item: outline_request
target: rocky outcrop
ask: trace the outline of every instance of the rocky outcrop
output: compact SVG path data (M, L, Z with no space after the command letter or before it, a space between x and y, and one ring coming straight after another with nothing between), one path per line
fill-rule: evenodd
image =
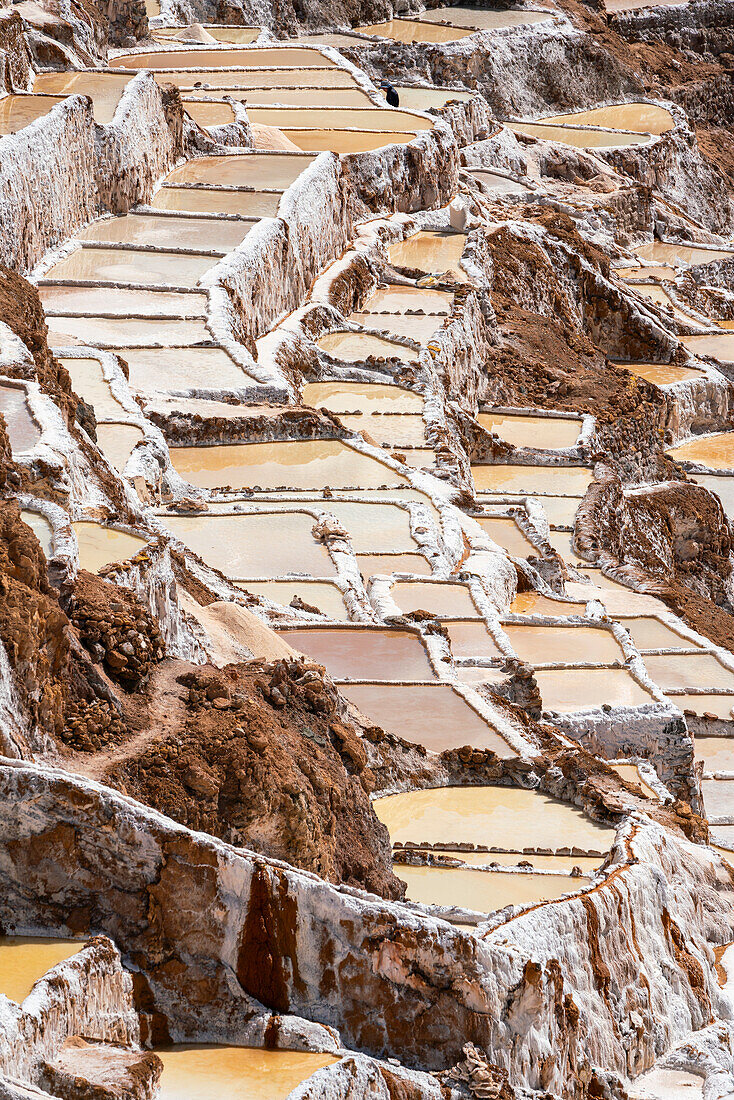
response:
M137 1051L124 1046L72 1036L64 1042L53 1060L44 1062L42 1072L43 1087L55 1097L77 1100L153 1100L158 1094L158 1084L163 1068L160 1059L154 1053Z

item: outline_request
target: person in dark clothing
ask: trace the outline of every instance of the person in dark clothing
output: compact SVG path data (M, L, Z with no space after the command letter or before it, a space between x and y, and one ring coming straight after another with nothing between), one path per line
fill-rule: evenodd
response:
M384 92L387 104L393 107L399 106L399 96L397 91L393 85L387 80L381 80L380 85Z

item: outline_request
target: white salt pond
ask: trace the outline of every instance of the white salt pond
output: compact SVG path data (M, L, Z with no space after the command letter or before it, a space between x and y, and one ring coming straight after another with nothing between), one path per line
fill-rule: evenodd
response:
M292 600L297 599L337 621L348 621L349 617L342 593L336 585L327 581L292 580L273 580L263 582L247 581L240 582L238 586L252 594L266 598L284 606L290 605Z
M589 663L604 664L625 659L622 650L611 632L600 627L582 626L554 626L508 623L503 628L520 659L534 665L560 663ZM579 671L578 675L583 676L586 672Z
M74 391L94 408L97 419L119 417L124 411L123 407L112 394L109 382L105 380L100 360L92 358L66 358L60 357L59 360L69 373Z
M572 124L644 132L658 136L673 128L675 123L672 115L668 110L656 104L639 102L627 102L619 104L578 111L543 119L543 123ZM650 254L642 250L650 246L642 246L636 253L642 257L657 260L668 259L673 253L665 254L659 249Z
M53 542L53 529L49 521L41 513L29 510L21 510L21 518L33 531L41 546L47 559L52 556Z
M404 614L419 610L425 610L439 616L479 617L479 613L471 597L470 589L465 584L442 582L410 582L402 581L394 584L390 590L390 596Z
M0 384L0 410L6 422L7 432L13 454L22 454L32 451L41 438L41 430L31 414L29 409L25 389L7 384Z

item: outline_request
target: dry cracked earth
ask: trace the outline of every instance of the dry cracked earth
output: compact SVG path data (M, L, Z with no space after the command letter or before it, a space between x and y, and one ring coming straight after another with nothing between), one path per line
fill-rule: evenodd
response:
M724 1100L734 1089L734 0L512 0L439 6L432 0L322 0L21 0L0 10L0 1100Z

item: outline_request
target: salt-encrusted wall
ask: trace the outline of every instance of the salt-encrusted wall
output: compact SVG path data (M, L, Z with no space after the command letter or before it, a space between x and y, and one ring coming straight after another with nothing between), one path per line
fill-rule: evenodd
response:
M716 979L712 947L734 939L731 877L721 858L637 816L626 827L614 850L613 868L605 881L577 897L535 907L506 924L507 911L494 919L495 931L474 935L408 908L347 888L336 888L311 875L187 830L117 793L50 768L4 760L0 765L0 828L6 842L0 853L0 921L8 928L105 930L146 973L149 1022L180 1040L263 1042L262 1006L337 1027L348 1046L398 1057L407 1064L435 1070L454 1063L469 1039L510 1071L513 1082L581 1098L596 1094L609 1071L638 1073L675 1042L726 1010Z

